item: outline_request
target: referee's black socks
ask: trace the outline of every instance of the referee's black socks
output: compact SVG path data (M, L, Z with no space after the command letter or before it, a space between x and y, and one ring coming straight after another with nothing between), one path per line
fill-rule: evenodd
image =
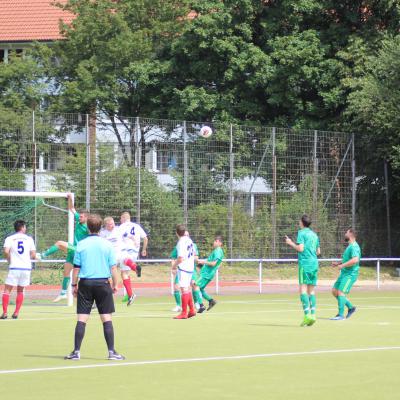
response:
M85 334L86 323L85 322L77 321L76 327L75 330L74 347L74 351L80 351L81 344Z
M112 321L107 321L103 323L103 327L104 335L107 345L109 351L114 351L114 331Z

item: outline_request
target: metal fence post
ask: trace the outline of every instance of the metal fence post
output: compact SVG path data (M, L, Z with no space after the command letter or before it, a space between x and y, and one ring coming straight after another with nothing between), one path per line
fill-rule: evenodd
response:
M228 220L228 240L229 254L229 258L233 258L233 189L234 169L234 165L233 142L233 126L231 123L230 128L230 168L229 191L229 197Z
M137 170L137 200L136 221L138 223L140 223L141 213L141 163L142 147L140 137L140 124L139 117L136 117L136 134L137 152L136 156L137 158L136 162Z
M184 121L183 124L183 149L184 155L183 153L184 158L183 175L183 194L184 222L187 227L188 221L188 171L189 173L188 164L188 153L186 148L187 138L187 130L186 121Z
M217 268L216 275L216 294L219 294L219 271Z
M380 259L378 259L377 262L376 270L377 272L377 288L379 291L380 287Z
M90 204L91 200L90 196L91 176L91 154L90 150L89 129L89 114L86 114L86 178L85 182L86 186L85 196L86 194L85 205L86 210L90 211Z
M318 166L317 151L318 131L314 129L314 137L313 158L313 195L312 212L312 216L314 223L317 227L318 224L317 217L317 211L318 207L317 203L318 197Z
M263 293L262 292L262 262L260 259L259 264L259 294Z
M351 157L352 157L351 163L352 175L352 225L353 229L356 229L356 174L355 153L355 136L353 132L351 142L352 140L352 153Z
M276 207L276 203L277 195L276 191L277 187L277 176L276 165L277 167L276 158L276 129L274 126L272 129L272 169L272 201L271 208L272 230L272 257L275 258L276 256L276 240L277 232Z

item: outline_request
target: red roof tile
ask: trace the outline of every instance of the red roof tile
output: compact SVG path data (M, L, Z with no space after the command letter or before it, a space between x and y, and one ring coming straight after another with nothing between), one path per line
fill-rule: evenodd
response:
M47 41L62 39L59 28L59 22L62 20L67 23L72 21L73 15L60 9L59 7L55 6L53 0L0 0L0 42Z

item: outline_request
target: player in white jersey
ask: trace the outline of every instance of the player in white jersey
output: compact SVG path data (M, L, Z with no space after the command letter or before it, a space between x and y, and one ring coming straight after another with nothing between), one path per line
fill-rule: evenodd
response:
M172 262L172 268L177 270L179 285L181 290L182 312L173 319L185 319L193 317L196 315L191 289L191 282L194 269L195 252L193 243L189 236L185 236L186 229L185 225L179 224L176 228L176 233L179 239L176 246L177 252L177 259ZM187 309L189 305L189 314Z
M147 255L147 249L148 241L147 234L140 225L131 221L131 215L127 212L123 212L120 218L121 224L119 227L120 233L122 237L123 243L122 255L124 264L120 265L122 279L128 298L128 306L133 303L136 296L133 294L130 276L130 270L136 270L137 276L140 277L141 273L141 267L134 262L139 258L139 254L145 258ZM141 240L143 240L143 244L142 251L140 251Z
M13 287L17 287L16 307L12 317L13 319L17 319L24 299L24 288L30 284L30 278L32 266L31 260L36 258L36 250L34 242L32 238L26 234L27 227L25 221L21 220L17 220L14 224L15 233L7 237L4 243L4 254L9 263L9 272L5 282L4 291L2 297L2 302L3 312L0 319L6 319L10 295Z
M102 237L110 242L115 250L117 262L120 262L122 254L121 253L123 245L122 241L122 237L119 229L115 224L113 217L104 217L104 228L100 232L100 237Z

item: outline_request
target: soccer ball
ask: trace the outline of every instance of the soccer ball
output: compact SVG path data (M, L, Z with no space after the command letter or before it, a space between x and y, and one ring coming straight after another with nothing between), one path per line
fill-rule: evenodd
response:
M212 134L212 129L208 126L203 126L200 130L199 135L204 138L207 138L211 136Z

